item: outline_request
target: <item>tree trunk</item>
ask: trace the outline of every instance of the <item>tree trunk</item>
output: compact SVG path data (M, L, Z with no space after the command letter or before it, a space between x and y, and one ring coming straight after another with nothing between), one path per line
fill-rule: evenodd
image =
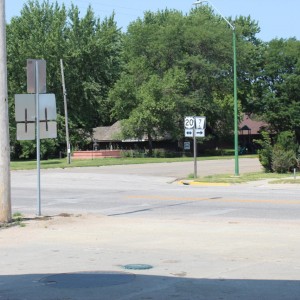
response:
M153 140L151 135L148 131L148 142L149 152L149 156L150 158L153 154Z

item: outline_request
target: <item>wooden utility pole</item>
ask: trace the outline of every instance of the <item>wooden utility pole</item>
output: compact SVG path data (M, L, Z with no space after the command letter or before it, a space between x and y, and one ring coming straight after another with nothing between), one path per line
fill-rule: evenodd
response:
M61 71L62 78L62 82L64 101L65 121L66 135L67 153L67 161L69 165L71 162L71 153L69 137L68 120L67 102L66 95L67 95L65 86L64 69L63 65L63 61L64 60L60 59Z
M6 46L6 33L5 10L5 0L0 0L0 222L11 222L11 199L10 176L10 154L9 131L8 104L7 81L7 69Z

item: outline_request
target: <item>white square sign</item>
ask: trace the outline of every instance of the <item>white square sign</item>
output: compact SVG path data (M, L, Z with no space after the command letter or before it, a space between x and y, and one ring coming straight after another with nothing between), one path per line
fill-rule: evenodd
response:
M185 129L190 129L194 128L195 124L195 118L192 116L188 116L190 117L185 117L185 119L184 123Z
M202 117L204 116L200 117L195 117L195 128L198 129L205 129L206 127L206 117Z
M185 129L185 137L193 137L193 129Z
M198 137L205 137L205 130L204 129L200 129L199 131L199 129L195 129L195 136Z

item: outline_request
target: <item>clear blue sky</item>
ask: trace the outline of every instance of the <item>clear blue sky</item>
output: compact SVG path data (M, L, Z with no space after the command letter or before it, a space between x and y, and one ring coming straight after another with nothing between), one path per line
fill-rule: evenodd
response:
M252 19L258 21L261 28L261 32L259 36L263 41L268 41L274 38L284 38L295 37L300 41L300 19L299 15L300 9L300 0L212 0L212 2L225 17L231 16L233 17L241 15L246 16L250 15ZM144 11L148 10L155 11L167 8L179 10L186 13L191 9L194 0L132 0L128 1L116 0L57 0L59 4L65 3L67 9L72 2L79 7L83 14L90 3L98 18L102 19L106 16L110 16L113 10L116 14L116 20L119 26L126 30L127 25L138 17L142 17ZM14 16L19 16L24 3L27 3L27 0L6 0L6 18L8 22Z

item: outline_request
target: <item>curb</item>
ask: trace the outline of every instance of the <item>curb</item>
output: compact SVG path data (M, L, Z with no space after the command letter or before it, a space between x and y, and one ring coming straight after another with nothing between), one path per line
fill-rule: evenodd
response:
M188 181L184 181L182 180L177 183L183 185L202 186L219 186L224 187L231 186L231 184L229 183L224 183L208 182L202 182Z

